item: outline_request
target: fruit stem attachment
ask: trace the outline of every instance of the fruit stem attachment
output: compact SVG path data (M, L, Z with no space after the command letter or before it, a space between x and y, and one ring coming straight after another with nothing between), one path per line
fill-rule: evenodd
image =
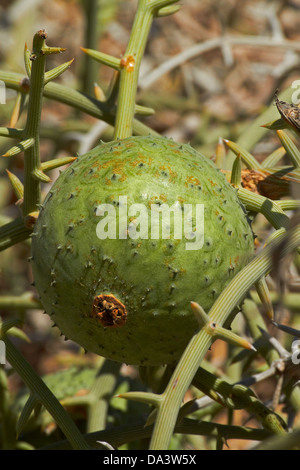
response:
M152 0L139 0L138 6L135 17L128 44L124 55L121 60L119 93L118 100L115 124L114 139L121 139L132 136L133 130L133 122L135 111L135 106L140 66L149 33L154 16L159 16L159 11L164 8L177 2L177 0L164 0L160 1ZM171 9L168 15L177 10Z

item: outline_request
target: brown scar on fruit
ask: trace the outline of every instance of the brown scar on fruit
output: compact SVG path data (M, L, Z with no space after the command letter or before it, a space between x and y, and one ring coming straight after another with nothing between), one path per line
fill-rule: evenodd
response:
M190 176L186 178L185 186L188 187L190 185L196 185L196 186L201 184L198 178L197 178L193 176Z
M141 164L146 164L151 165L151 164L153 160L151 157L149 157L142 155L138 155L137 159L129 163L131 166L135 167Z
M126 323L127 317L127 313L126 308L114 295L110 294L102 294L95 297L93 301L92 310L91 316L99 321L103 327L108 328L115 328L122 327Z
M158 168L163 171L167 171L168 172L170 176L169 181L172 182L177 179L177 173L173 170L172 169L170 165L163 165Z

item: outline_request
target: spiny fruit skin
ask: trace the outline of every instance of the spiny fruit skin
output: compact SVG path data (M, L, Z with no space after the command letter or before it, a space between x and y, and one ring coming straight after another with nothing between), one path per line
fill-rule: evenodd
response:
M235 190L211 161L186 144L180 145L164 137L140 136L103 144L79 158L60 175L48 194L35 226L32 242L32 262L35 284L44 307L62 333L88 350L113 360L130 364L155 365L172 363L178 359L198 326L189 304L196 300L207 312L220 293L236 273L252 258L254 250L253 235L244 209L239 201ZM176 239L171 229L171 239L143 239L99 239L95 231L101 218L96 212L99 204L112 204L118 209L119 196L127 196L128 207L135 203L142 203L150 210L151 204L197 204L204 204L204 244L200 250L186 250L187 238Z

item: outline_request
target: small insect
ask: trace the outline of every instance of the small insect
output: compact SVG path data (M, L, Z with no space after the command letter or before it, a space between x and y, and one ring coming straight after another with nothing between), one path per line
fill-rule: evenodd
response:
M294 129L299 132L300 130L300 108L297 106L293 104L289 104L283 101L278 100L277 92L276 90L275 99L275 103L280 114L282 118L288 125Z

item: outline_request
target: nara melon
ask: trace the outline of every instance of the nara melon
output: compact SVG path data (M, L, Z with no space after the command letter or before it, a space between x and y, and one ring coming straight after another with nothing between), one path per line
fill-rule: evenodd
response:
M190 301L195 301L208 311L224 288L239 270L252 258L254 251L253 233L245 210L238 198L236 191L212 162L188 145L182 145L163 137L139 136L102 144L81 156L60 175L47 195L35 226L32 241L32 262L35 284L45 310L66 337L76 342L87 350L116 361L138 365L151 365L168 364L177 361L198 326L190 306Z

